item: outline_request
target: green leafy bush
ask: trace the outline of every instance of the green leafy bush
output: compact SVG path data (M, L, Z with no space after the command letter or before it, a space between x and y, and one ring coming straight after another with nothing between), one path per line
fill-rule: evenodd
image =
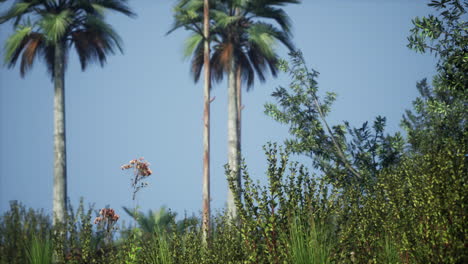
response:
M49 217L45 215L43 210L26 209L24 205L16 201L12 201L10 204L10 210L4 213L0 218L0 263L19 264L28 263L28 257L26 249L31 247L31 242L35 239L45 240L51 237L51 221Z
M304 166L300 166L296 163L289 163L288 154L275 144L269 144L264 148L268 163L267 175L269 180L267 186L262 186L258 183L253 182L244 163L242 170L244 185L240 191L242 195L242 201L237 197L236 204L239 215L238 227L242 238L242 246L246 253L247 263L280 263L289 262L293 253L295 257L302 246L306 251L321 254L323 259L329 259L331 255L329 239L322 236L326 230L333 230L332 221L336 207L335 194L329 191L323 181L318 181L310 176ZM301 230L301 234L306 234L305 237L293 237L295 243L291 244L291 234L297 234L297 230ZM238 188L230 179L230 188ZM297 244L298 241L304 241L304 245ZM227 176L230 172L227 167ZM307 241L312 238L316 241Z

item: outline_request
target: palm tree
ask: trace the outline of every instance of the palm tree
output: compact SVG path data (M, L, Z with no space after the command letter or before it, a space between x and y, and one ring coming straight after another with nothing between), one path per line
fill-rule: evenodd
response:
M158 233L162 231L167 232L171 231L171 224L176 215L168 210L164 205L159 210L154 212L151 209L146 216L143 212L137 212L136 209L130 209L126 207L123 207L124 211L136 221L144 233L151 234Z
M286 13L280 7L290 3L299 3L299 0L264 0L260 1L240 0L219 0L211 2L211 35L210 40L213 44L213 50L210 62L211 79L218 82L222 80L225 74L228 76L228 163L236 184L240 187L240 175L239 171L240 155L240 108L241 82L246 83L248 91L253 86L255 74L262 83L266 80L265 73L269 68L272 75L276 77L278 57L274 49L274 44L278 41L291 50L295 48L291 42L290 20ZM194 80L198 82L204 63L202 58L203 51L201 38L195 33L187 42L186 55L193 54L191 63ZM176 21L176 25L189 27L195 32L199 29L193 21L200 21L201 11L196 9L201 7L196 4L197 0L191 0L190 9L185 10L189 19ZM234 196L241 193L234 194L231 190L228 190L228 212L235 218L236 212L234 201ZM276 25L267 23L268 20L273 20Z
M53 203L54 223L62 222L66 213L67 184L66 171L65 96L65 74L70 47L74 46L79 58L83 72L89 63L98 62L103 66L109 54L114 54L117 48L122 53L121 39L111 26L104 21L104 14L107 10L116 11L131 17L135 15L128 6L126 0L16 0L11 8L0 16L0 25L13 19L15 31L7 40L5 47L5 62L9 68L14 67L21 55L20 72L22 78L32 66L36 57L39 56L43 58L54 85L54 166Z
M210 224L210 99L211 82L210 59L210 17L209 13L210 7L210 0L180 0L176 6L175 13L175 22L173 28L167 33L169 33L183 26L194 34L189 39L188 43L196 43L200 51L198 60L202 61L205 69L204 74L204 111L203 146L203 185L202 190L203 196L202 213L202 227L203 241L206 243L208 237ZM198 11L202 13L197 14Z
M169 211L165 206L161 206L159 210L155 211L149 210L145 216L144 212L139 212L135 209L131 209L123 206L124 211L137 222L143 234L149 235L152 234L177 232L180 234L186 233L187 229L198 226L199 222L198 218L195 216L185 216L183 219L176 222L175 221L177 213ZM175 226L171 225L175 222Z
M203 171L203 211L202 228L203 240L206 245L209 232L210 222L210 91L211 87L210 64L210 53L209 30L209 0L204 0L204 17L203 22L204 44L204 65L205 69L204 88L204 134L203 139L204 155L203 162L204 160Z

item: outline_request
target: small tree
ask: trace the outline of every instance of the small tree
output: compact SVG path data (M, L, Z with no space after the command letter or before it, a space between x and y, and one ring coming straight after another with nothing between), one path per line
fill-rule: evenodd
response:
M437 65L438 74L433 79L432 88L425 78L416 85L420 95L413 103L414 111L406 111L402 124L408 134L408 139L411 149L419 153L427 153L428 151L440 149L450 140L457 142L466 141L468 133L466 111L466 103L468 99L468 34L466 16L467 3L462 4L457 0L442 0L440 1L433 1L429 4L439 12L438 16L431 15L421 18L416 17L413 21L414 27L411 31L408 47L418 52L424 53L429 51L439 58Z
M269 103L265 104L265 113L278 122L289 125L290 138L286 140L285 144L289 151L296 154L303 154L311 158L313 167L322 171L324 175L338 188L359 188L364 194L366 186L374 182L377 172L397 162L403 146L403 139L398 133L393 136L384 136L385 118L378 116L371 130L366 122L359 128L352 128L346 121L343 125L330 126L327 121L327 117L337 94L328 92L322 101L318 95L318 84L316 80L318 72L313 70L309 71L301 52L292 52L290 64L282 60L280 68L293 77L288 89L284 87L278 87L272 94L278 104ZM346 132L350 134L351 138L346 138Z

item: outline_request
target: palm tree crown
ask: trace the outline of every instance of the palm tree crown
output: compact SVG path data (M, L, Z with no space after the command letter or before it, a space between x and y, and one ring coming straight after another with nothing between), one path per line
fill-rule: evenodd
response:
M110 25L104 22L104 15L107 10L117 11L131 17L135 15L129 8L125 0L16 0L12 7L0 16L0 24L13 20L16 30L8 39L5 46L5 62L11 69L20 59L20 72L22 76L31 68L37 55L43 59L52 78L55 66L54 59L55 50L58 44L64 45L66 55L71 46L75 46L83 71L89 63L98 62L102 65L106 62L107 55L112 54L117 50L122 51L121 40L119 36ZM65 54L65 66L67 61Z
M253 87L255 74L262 83L266 80L265 73L269 68L272 75L276 77L278 57L275 51L275 46L278 41L291 50L295 48L290 40L291 34L291 24L289 16L280 7L289 3L299 3L299 0L269 0L253 1L217 0L212 2L210 10L212 19L211 32L211 41L214 45L211 57L211 65L212 79L219 82L229 70L231 57L235 60L235 64L240 66L242 80L246 83L248 88ZM202 0L182 0L177 7L174 26L171 31L181 27L191 29L193 33L187 41L184 54L187 57L192 55L191 70L195 82L199 80L203 66L203 38L200 32L202 19ZM272 19L276 25L265 22Z

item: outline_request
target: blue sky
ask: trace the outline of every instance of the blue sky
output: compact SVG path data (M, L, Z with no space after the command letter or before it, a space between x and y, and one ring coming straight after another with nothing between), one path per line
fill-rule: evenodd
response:
M76 55L72 53L66 77L66 116L68 168L68 195L75 206L82 196L87 204L94 203L97 209L109 205L122 214L121 206L133 206L129 174L120 170L120 166L131 159L143 156L152 164L153 174L148 181L150 185L137 195L137 203L144 211L166 205L183 216L184 212L197 214L201 209L202 150L202 83L194 84L189 76L189 62L182 57L183 43L188 34L182 30L165 37L172 22L172 7L175 1L129 1L138 17L134 19L111 13L107 19L119 32L124 41L124 55L110 56L104 69L95 64L82 73ZM389 133L400 131L399 124L404 110L409 108L417 95L416 82L435 73L435 59L429 55L417 54L406 47L412 18L431 13L425 1L407 0L304 0L302 4L285 8L294 23L294 42L303 52L310 67L320 72L319 87L321 92L332 91L338 94L329 122L335 124L346 120L356 127L366 120L372 121L379 114L387 117ZM32 70L24 79L20 78L18 67L10 70L0 66L0 213L8 209L10 200L18 200L29 207L42 208L50 214L52 205L53 145L53 88L43 63L37 60ZM243 94L243 153L253 178L263 180L266 167L262 146L269 141L282 142L288 135L286 127L275 122L264 114L264 103L274 101L270 95L277 85L288 85L288 76L280 75L277 79L269 78L265 84L256 83L253 91ZM223 166L227 160L227 105L226 82L215 86L212 93L216 98L212 104L211 174L212 180L212 208L223 209L228 191ZM12 31L11 25L0 25L0 40L1 45ZM285 49L278 47L279 55L287 57ZM0 5L0 10L5 10L12 1Z

